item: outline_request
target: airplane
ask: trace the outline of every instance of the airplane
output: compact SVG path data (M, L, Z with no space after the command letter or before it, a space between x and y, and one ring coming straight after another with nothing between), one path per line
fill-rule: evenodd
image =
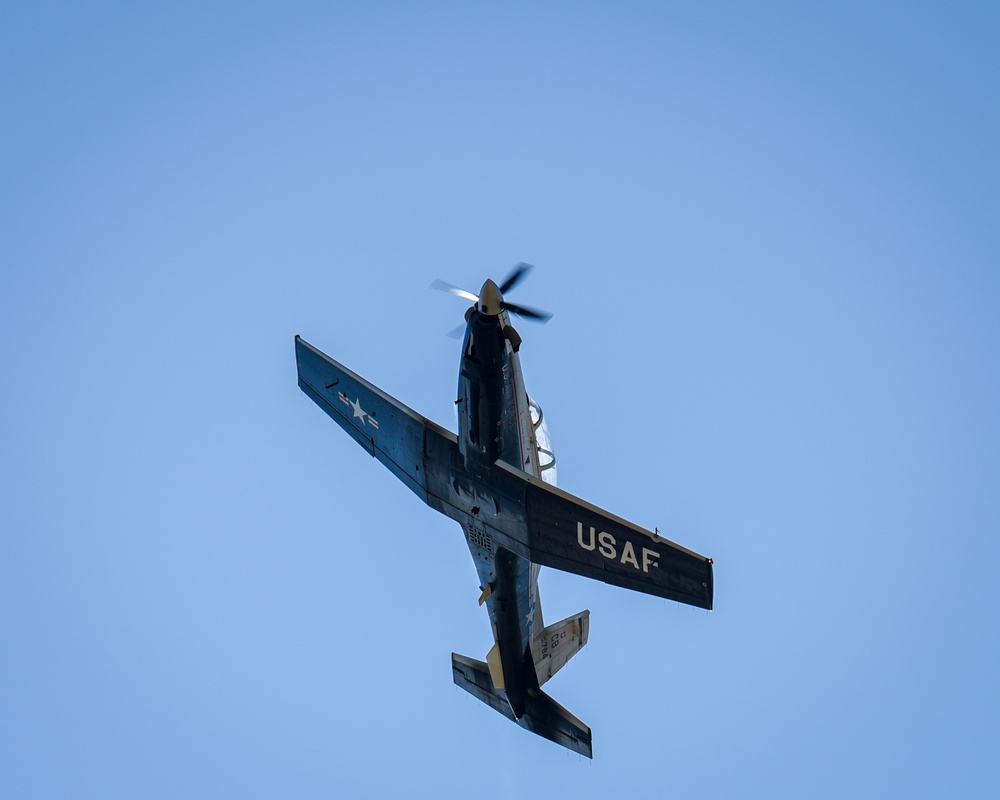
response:
M523 728L592 759L592 730L540 689L589 641L589 610L550 625L544 624L537 580L543 565L636 591L711 610L713 603L713 561L555 487L555 459L543 412L526 392L519 354L522 341L509 316L545 321L551 315L506 301L504 297L532 268L520 263L499 285L488 278L477 295L436 281L436 286L473 302L466 312L456 404L458 415L457 435L414 411L296 335L295 342L299 387L362 447L430 507L460 523L480 580L479 604L486 606L495 642L484 661L452 653L453 682Z

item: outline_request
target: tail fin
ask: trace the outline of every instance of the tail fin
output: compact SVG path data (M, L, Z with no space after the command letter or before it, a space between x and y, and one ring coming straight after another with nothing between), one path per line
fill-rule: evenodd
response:
M584 610L578 614L546 627L537 633L532 644L532 653L539 686L543 684L560 670L570 659L586 645L589 633L589 610Z
M523 728L592 759L592 737L590 728L539 689L529 691L525 713L519 718L515 717L504 695L493 686L488 667L486 663L453 653L452 658L454 683L461 687Z

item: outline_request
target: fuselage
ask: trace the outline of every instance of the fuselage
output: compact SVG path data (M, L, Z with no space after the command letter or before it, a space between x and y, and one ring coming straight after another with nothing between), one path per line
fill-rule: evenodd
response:
M488 484L487 477L498 459L536 477L542 477L545 465L535 434L540 412L533 419L532 406L525 388L518 352L520 338L510 324L506 310L490 315L479 310L485 303L469 308L458 384L459 449L467 469L478 483ZM473 520L464 531L478 572L496 644L490 662L494 684L500 684L516 717L523 713L527 696L539 688L532 651L533 635L542 625L537 583L538 566L502 547L484 546L483 537L489 538L485 522L499 511L493 499L486 496L473 510ZM495 671L498 660L502 676Z

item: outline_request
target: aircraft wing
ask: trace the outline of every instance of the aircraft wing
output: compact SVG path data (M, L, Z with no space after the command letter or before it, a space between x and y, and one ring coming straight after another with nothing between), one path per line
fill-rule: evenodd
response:
M511 532L531 561L629 589L708 609L713 607L713 576L711 560L669 541L498 460L497 466L509 474L511 497L517 497L517 533ZM465 515L449 507L441 490L443 476L462 470L456 435L412 410L297 336L295 340L299 387L371 455L380 461L424 502L460 521Z
M532 562L603 581L610 584L711 610L713 602L713 569L711 560L646 530L498 460L497 466L520 479L524 488L524 511L527 538L526 545Z
M427 453L445 457L458 449L456 435L420 415L297 336L295 342L299 386L319 407L349 434L371 455L376 458L420 498L428 503L427 475L433 468Z

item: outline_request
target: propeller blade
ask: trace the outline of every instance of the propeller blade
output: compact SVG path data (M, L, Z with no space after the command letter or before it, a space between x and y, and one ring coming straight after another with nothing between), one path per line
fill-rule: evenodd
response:
M525 275L533 269L533 265L522 262L517 264L512 272L503 282L499 287L500 293L504 294L514 287L518 283L522 280Z
M456 339L462 339L466 330L467 326L465 323L453 329L446 334L449 338Z
M478 296L470 292L458 288L440 280L435 280L430 286L430 288L441 291L447 292L474 302L478 302Z
M504 301L500 306L505 310L525 318L537 320L543 322L547 321L553 316L550 313L517 305Z

